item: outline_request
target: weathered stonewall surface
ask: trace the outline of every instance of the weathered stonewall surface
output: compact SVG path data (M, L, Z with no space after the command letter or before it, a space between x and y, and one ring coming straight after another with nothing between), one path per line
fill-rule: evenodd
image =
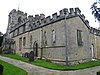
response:
M28 73L28 75L96 75L96 72L100 71L100 66L95 67L81 70L71 71L62 71L52 70L40 67L33 65L32 65L28 63L23 62L18 60L13 59L1 56L0 55L0 60L2 60L14 65L23 69L27 71Z

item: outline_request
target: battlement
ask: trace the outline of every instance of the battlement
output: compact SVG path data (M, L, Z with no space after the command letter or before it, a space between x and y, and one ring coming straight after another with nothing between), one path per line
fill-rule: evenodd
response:
M38 27L45 25L49 25L47 24L60 20L65 18L65 14L67 19L68 18L76 16L81 15L81 10L78 8L68 8L70 9L65 8L59 11L59 16L57 12L53 13L52 16L47 16L46 18L44 14L37 15L39 14L35 15L35 17L31 16L28 16L28 20L31 21L35 22L34 23L33 25L33 29L34 29ZM85 18L84 21L85 23ZM34 28L34 27L35 27L35 28Z
M44 14L39 14L41 15L37 14L35 16L31 15L27 16L27 13L21 12L23 11L13 9L10 13L10 14L15 13L20 14L20 16L23 15L28 19L25 19L26 21L16 24L14 28L13 26L13 29L11 29L12 32L12 30L16 29L16 27L19 27L23 24L25 24L23 23L29 21L31 24L29 26L31 25L31 27L28 27L32 29L30 30L43 26L48 25L50 23L60 20L65 18L65 14L67 19L68 18L79 15L81 15L81 10L78 8L68 8L70 9L65 8L59 11L59 16L57 12L53 13L52 16L47 16L46 18ZM20 18L19 19L20 21Z
M11 12L9 14L15 13L16 11L16 9L15 9L11 10Z
M69 10L66 8L63 9L59 11L59 15L58 16L57 12L52 14L52 19L51 17L51 16L47 16L46 18L44 14L39 14L41 15L36 14L34 17L31 15L28 16L28 20L33 21L31 20L36 21L38 20L42 22L40 23L44 23L45 21L45 23L49 23L51 21L52 23L52 20L55 21L59 19L57 18L62 18L66 15L65 14L68 16L73 16L82 14L81 13L81 12L79 8L70 8ZM44 19L44 22L43 21Z
M70 8L69 11L70 9L70 14L72 15L76 15L75 14L74 8Z
M35 16L31 15L28 16L27 15L27 13L23 13L23 12L19 10L17 12L14 8L10 13L12 13L19 12L17 13L22 14L26 15L27 17L27 21L25 22L29 22L30 26L29 24L29 30L32 30L43 26L47 25L56 21L58 21L62 19L66 19L65 18L67 19L72 17L79 16L86 25L90 31L91 33L95 33L99 35L100 35L98 30L95 29L90 27L89 22L90 21L86 20L84 14L81 14L81 10L77 7L78 8L68 8L70 9L65 8L59 11L59 16L57 12L53 13L52 16L47 16L46 18L44 14L39 14L41 15L37 14ZM21 27L21 25L25 24L23 23L17 26L17 27ZM12 30L16 29L16 27L14 28Z
M91 26L90 31L92 34L100 36L100 30L96 29L92 27Z
M16 13L18 14L27 16L27 15L26 11L24 14L24 12L19 10L14 9L10 11L12 12L9 13L9 15Z

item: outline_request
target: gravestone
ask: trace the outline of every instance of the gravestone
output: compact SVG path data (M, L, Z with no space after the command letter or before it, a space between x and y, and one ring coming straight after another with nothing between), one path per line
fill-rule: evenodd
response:
M100 71L96 73L98 74L96 75L100 75Z
M26 52L24 56L24 57L29 58L29 53Z
M29 54L29 61L34 61L34 51L31 51Z
M3 65L0 64L0 75L3 75Z

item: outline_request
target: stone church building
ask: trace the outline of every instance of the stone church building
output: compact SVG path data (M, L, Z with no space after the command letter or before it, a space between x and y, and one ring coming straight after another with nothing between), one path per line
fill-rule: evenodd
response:
M27 16L27 13L21 12L23 11L13 9L9 14L8 25L7 31L6 34L6 38L9 38L14 40L13 46L12 47L15 53L21 55L25 54L26 53L30 53L30 51L34 51L34 55L39 58L42 57L42 58L46 58L57 63L66 64L76 64L92 60L96 59L100 59L100 30L94 28L89 26L89 21L85 19L85 17L82 13L81 15L81 10L78 8L72 8L68 9L64 8L65 9L60 10L58 16L57 12L53 14L52 13L52 17L50 16L45 17L45 15L43 14L38 15L38 14L34 16L32 15Z

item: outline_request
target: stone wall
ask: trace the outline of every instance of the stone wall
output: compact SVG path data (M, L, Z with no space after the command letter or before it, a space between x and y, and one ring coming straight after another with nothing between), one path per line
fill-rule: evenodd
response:
M44 27L43 28L43 35L44 37L44 32L46 32L46 34L47 40L46 38L47 42L47 44L48 45L44 46L43 51L43 56L52 60L66 61L65 60L65 41L64 28L64 21L62 20L57 22L56 22L48 25ZM55 33L56 39L55 37L56 41L54 43L53 41L53 33L52 32L54 29Z
M97 51L96 50L97 54L97 59L100 59L100 36L96 36L95 40L96 42L96 49Z
M23 41L22 44L22 49L23 50L19 51L19 47L16 48L16 52L18 52L18 51L22 53L29 52L33 50L33 45L36 40L38 44L38 57L41 57L41 47L43 47L43 58L47 58L51 60L61 61L65 61L66 57L64 56L66 56L65 49L66 51L65 46L65 35L64 24L65 24L64 20L59 20L61 21L58 21L54 23L49 24L40 28L27 32L16 37L15 36L15 40L18 47L20 45L19 42L19 38L27 37L26 38L26 44L24 48L23 45ZM94 38L96 37L92 34L90 34L89 30L81 19L77 16L77 17L67 19L66 26L68 28L67 39L68 47L67 45L68 49L67 51L68 53L68 58L69 64L77 64L88 61L92 59L91 44L94 44L94 51L95 57L97 56L96 51L96 47L95 43L96 43ZM77 41L77 30L82 30L82 36L83 46L78 46ZM52 31L55 30L56 34L56 40L54 44L52 40L53 39L52 35ZM44 40L45 42L44 36L44 32L46 32L46 35L47 45L44 45ZM31 48L30 46L30 42L32 42ZM32 40L30 40L30 38L32 35ZM98 42L98 49L99 47L99 40ZM96 38L99 39L99 38L100 37ZM99 58L99 55L98 56Z
M33 49L34 42L37 42L38 46L38 56L39 58L41 54L40 49L41 51L40 47L41 49L41 44L42 40L41 42L42 38L40 37L42 37L41 33L42 34L41 28L39 29L37 29L29 32L29 38L28 36L29 40L28 44L30 45L30 42L32 42L32 45L30 50L32 51ZM32 40L30 40L30 37L32 37Z
M66 25L68 28L68 34L67 32L68 39L67 37L68 41L68 57L69 61L73 61L78 60L79 64L80 63L82 62L79 62L80 60L85 59L91 58L90 45L89 34L89 30L86 26L82 20L83 19L81 19L78 17L73 17L75 18L71 18L67 20L67 25ZM81 35L82 37L82 46L78 46L77 37L77 30L79 30L83 33Z
M22 53L29 52L30 52L29 41L29 33L27 33L29 32L25 33L14 38L16 44L14 45L16 46L15 49L17 54L22 55ZM23 45L23 40L24 36L26 39L26 43L24 47ZM19 44L20 39L19 41L20 37L22 40L21 44L20 42ZM21 46L21 49L18 47Z
M38 46L38 57L42 56L41 55L41 50L43 47L43 57L53 60L56 60L65 61L67 56L69 62L75 64L88 61L92 59L93 58L98 58L100 57L99 54L100 54L99 47L100 42L96 40L100 40L98 30L90 27L89 25L89 21L85 19L85 17L81 12L79 8L74 8L76 9L70 8L69 10L65 8L59 11L60 14L59 15L56 13L52 14L52 19L51 16L47 16L46 19L44 14L42 14L33 16L34 15L29 15L27 18L27 14L22 12L18 10L19 11L14 10L10 12L9 17L9 22L8 27L12 25L10 18L11 17L12 17L14 22L15 22L13 28L9 27L12 29L8 32L12 37L10 38L14 38L14 39L16 43L16 53L21 54L32 51L33 49L34 42L37 42ZM80 30L82 33L82 46L78 46L77 37L77 30ZM24 47L23 45L23 38L26 37L26 43ZM66 31L67 36L65 36L65 23L66 25ZM18 20L21 16L21 22L22 23L18 22ZM65 13L66 15L66 22L65 19ZM22 39L22 42L20 42L20 39ZM91 45L93 46L91 49ZM21 45L21 49L19 48ZM93 51L91 50L92 48L93 50ZM95 35L93 34L96 33ZM94 36L97 35L99 36ZM67 47L66 46L67 43ZM67 50L65 49L67 48ZM18 14L20 15L17 15Z
M90 50L91 50L91 58L97 58L97 46L96 46L96 35L93 34L91 32L89 36L90 36ZM91 46L93 46L93 51L92 51L92 47ZM93 52L93 53L92 53Z

